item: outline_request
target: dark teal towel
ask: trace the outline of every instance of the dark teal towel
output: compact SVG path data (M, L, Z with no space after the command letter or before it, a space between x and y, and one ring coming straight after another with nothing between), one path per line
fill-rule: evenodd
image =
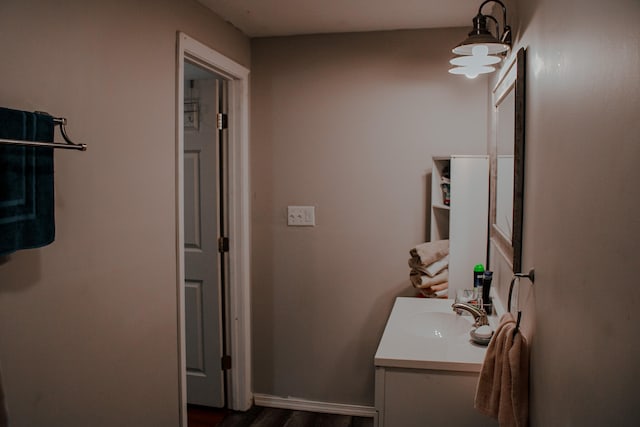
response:
M53 168L53 148L17 146L0 144L0 255L6 255L17 250L40 247L51 243L55 236ZM8 139L53 142L54 126L53 118L47 114L27 112L0 107L0 138Z

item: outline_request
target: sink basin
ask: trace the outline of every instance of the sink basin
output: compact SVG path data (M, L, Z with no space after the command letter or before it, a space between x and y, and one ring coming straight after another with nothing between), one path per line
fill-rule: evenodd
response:
M458 315L450 308L455 300L449 299L397 297L384 331L374 358L375 365L379 368L398 368L421 369L467 372L480 372L487 347L473 343L469 334L474 327L474 320L472 315Z
M467 335L473 326L472 320L472 316L461 316L454 313L430 312L420 312L408 316L406 326L410 332L419 337L439 339L449 338L461 335Z

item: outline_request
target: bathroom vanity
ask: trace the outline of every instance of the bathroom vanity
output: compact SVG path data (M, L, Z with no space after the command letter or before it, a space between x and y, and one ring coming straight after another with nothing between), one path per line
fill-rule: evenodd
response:
M377 414L375 422L376 427L423 427L428 425L439 426L498 426L497 421L476 411L473 406L477 381L487 347L474 344L470 341L469 332L473 327L473 317L469 315L458 315L453 312L451 299L400 298L396 300L375 355L375 405ZM495 328L496 319L490 317L490 322Z

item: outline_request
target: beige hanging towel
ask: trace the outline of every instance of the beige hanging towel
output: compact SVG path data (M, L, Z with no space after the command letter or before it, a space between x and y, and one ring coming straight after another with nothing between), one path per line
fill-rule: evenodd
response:
M487 350L477 385L475 400L475 408L482 413L498 419L500 427L528 427L529 353L526 338L516 329L516 322L511 313L506 313L501 319Z

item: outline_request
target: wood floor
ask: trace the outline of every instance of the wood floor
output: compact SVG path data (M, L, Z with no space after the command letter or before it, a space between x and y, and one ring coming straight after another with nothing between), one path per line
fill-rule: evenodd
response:
M187 409L188 427L214 427L219 426L229 411L225 409L216 409L192 405L188 405Z
M373 418L357 417L292 410L254 406L246 412L240 412L188 406L188 417L189 427L373 427Z

